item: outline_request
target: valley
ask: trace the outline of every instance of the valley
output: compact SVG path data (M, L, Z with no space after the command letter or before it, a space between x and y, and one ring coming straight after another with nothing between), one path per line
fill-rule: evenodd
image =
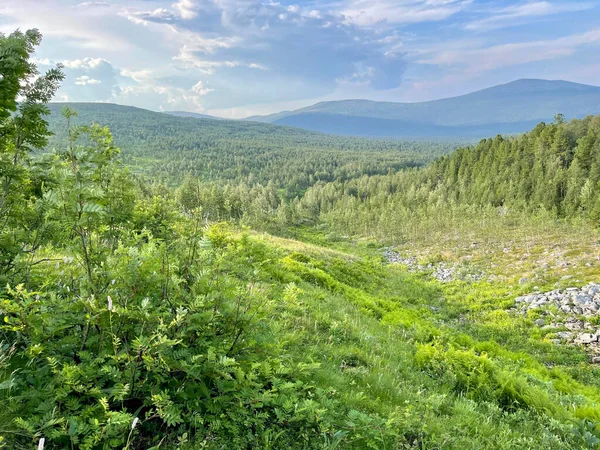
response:
M291 449L598 449L600 444L600 115L589 114L587 103L568 118L553 110L551 119L533 123L525 133L504 136L493 133L481 140L413 140L348 137L262 122L221 120L101 103L51 103L65 77L61 65L42 75L31 61L42 34L33 30L0 36L0 94L0 446L6 449ZM561 96L564 89L582 91L586 100L595 99L586 86L548 83L545 89ZM537 90L521 82L504 88L516 95ZM524 113L539 107L522 97L518 106ZM472 117L485 116L484 109L472 111ZM455 114L441 99L443 111Z

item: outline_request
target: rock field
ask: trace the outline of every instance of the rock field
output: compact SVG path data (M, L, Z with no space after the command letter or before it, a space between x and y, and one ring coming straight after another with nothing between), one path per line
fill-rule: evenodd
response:
M591 283L581 288L572 287L562 290L554 290L549 292L529 294L515 299L517 312L524 314L531 310L540 310L543 317L533 322L543 330L554 332L556 337L552 342L559 343L565 343L585 346L587 351L594 355L592 359L594 363L600 363L600 325L594 325L600 310L600 283Z
M425 272L430 273L432 277L441 282L449 282L458 279L466 281L478 281L486 275L482 271L475 272L462 270L455 264L443 262L424 264L419 264L416 257L406 257L390 248L386 248L382 254L388 263L396 263L405 265L410 272Z

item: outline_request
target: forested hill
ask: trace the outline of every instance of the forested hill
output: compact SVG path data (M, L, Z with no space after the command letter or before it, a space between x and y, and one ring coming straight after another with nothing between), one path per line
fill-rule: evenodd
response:
M114 135L116 145L121 148L124 162L135 170L179 184L186 173L205 180L244 182L250 184L261 183L265 185L270 182L290 195L297 195L316 182L349 179L368 174L383 174L403 168L421 165L457 146L451 143L435 143L388 141L331 136L290 127L259 123L179 117L132 107L99 103L54 103L49 105L52 113L49 117L50 129L56 134L50 145L63 146L66 141L66 121L61 115L62 107L67 106L78 112L79 116L72 119L73 124L89 124L93 122L108 126Z
M377 233L385 237L397 237L405 225L428 221L441 221L442 216L465 216L464 210L475 219L489 210L503 214L511 212L534 214L541 212L563 218L585 217L598 221L600 217L600 116L591 116L581 120L574 120L569 123L540 124L527 134L517 137L498 137L482 140L476 147L465 147L439 159L425 168L384 176L376 176L315 186L307 192L302 201L302 211L313 212L312 220L326 220L338 231L346 233Z
M294 111L289 111L266 116L251 117L247 120L295 126L306 129L345 135L366 136L437 137L472 137L483 138L491 135L522 133L532 128L541 121L551 121L555 114L561 113L570 118L582 118L587 115L600 113L600 87L585 85L563 81L533 80L523 79L456 97L425 102L411 103L378 102L363 100L349 100L324 102Z

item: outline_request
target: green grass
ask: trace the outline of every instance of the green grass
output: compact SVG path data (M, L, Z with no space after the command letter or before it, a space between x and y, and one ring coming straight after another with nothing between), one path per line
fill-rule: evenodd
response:
M313 380L320 386L331 390L333 396L347 408L382 420L380 434L385 437L375 448L417 447L424 448L585 448L585 426L600 420L600 388L595 367L589 365L583 350L548 343L527 317L517 317L506 312L515 296L525 291L527 287L481 282L473 284L457 282L443 284L406 271L400 267L382 264L373 245L362 243L354 255L349 251L353 246L343 241L328 242L331 248L320 247L314 243L326 243L326 238L313 234L309 243L257 234L249 236L249 250L255 259L260 254L263 281L274 283L275 292L280 292L281 300L272 304L268 313L274 339L284 343L284 348L294 360L320 363ZM374 437L362 438L353 437L341 440L346 447L364 448ZM298 290L293 301L286 300L285 287L294 282Z

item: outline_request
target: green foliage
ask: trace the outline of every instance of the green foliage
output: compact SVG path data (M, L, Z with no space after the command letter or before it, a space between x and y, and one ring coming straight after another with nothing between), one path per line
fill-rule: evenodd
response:
M59 83L64 77L60 67L49 70L45 75L40 75L35 65L28 60L41 40L41 34L36 30L30 30L24 33L17 31L7 36L0 34L0 284L4 284L12 277L23 277L22 259L33 252L39 247L44 230L39 210L36 206L36 199L39 194L40 186L44 181L43 165L35 164L31 159L31 152L44 146L50 134L47 123L43 118L50 113L46 104L58 88Z
M251 328L260 324L260 307L266 296L265 288L252 282L248 286L234 279L224 279L218 270L202 272L190 287L179 280L180 274L167 272L163 262L166 248L147 235L144 243L131 247L120 246L106 259L104 276L113 280L95 295L89 293L84 267L67 261L63 276L57 279L58 291L47 293L29 292L21 286L9 289L1 307L4 322L0 328L3 341L13 343L5 362L3 384L10 387L3 399L6 440L17 448L43 436L51 448L123 448L127 439L131 448L148 448L166 439L192 432L215 445L224 440L237 447L250 445L268 430L285 431L284 441L302 440L319 430L320 406L314 401L324 394L299 378L307 369L258 346L247 334ZM209 245L199 252L191 270L198 271L195 264L219 258L219 251ZM171 247L168 253L177 254L184 249Z
M336 230L358 234L387 233L396 226L389 218L406 218L410 226L447 200L442 217L453 218L465 212L497 212L495 199L468 186L486 159L530 139L537 145L544 140L544 157L554 156L555 187L568 186L569 161L580 161L587 178L584 198L593 203L594 120L538 127L532 136L508 141L499 138L448 157L424 169L371 177L362 175L387 173L416 162L395 153L399 144L335 138L253 124L205 124L206 136L199 137L195 121L150 114L125 124L110 105L107 110L119 124L118 142L135 143L121 154L106 126L74 124L78 114L65 107L61 121L65 127L53 152L41 152L50 133L43 119L46 105L62 76L58 69L27 85L36 73L28 58L40 38L36 31L0 38L0 82L12 82L2 93L2 208L0 327L0 448L29 450L43 441L46 449L263 448L267 449L528 448L597 448L600 392L595 369L576 365L584 358L580 351L552 348L528 330L529 318L516 318L503 310L511 304L511 292L486 282L440 284L383 263L376 245L355 242L340 233L324 236L321 228L289 227L326 221ZM173 158L172 175L199 170L174 191L161 182L149 183L137 179L122 163L153 155L158 145L167 147L168 158L181 151L182 159ZM318 245L250 231L238 225L274 227L283 234L301 233ZM137 135L152 129L172 137L156 139L146 135L149 150L141 149ZM287 165L268 184L267 170L284 159ZM223 129L240 131L247 141L222 138ZM204 171L214 154L223 151L214 163L221 175ZM453 174L459 165L465 174L458 189ZM340 145L350 147L343 158L335 151ZM300 200L289 198L313 185ZM243 165L262 155L245 173ZM567 195L554 213L562 214ZM17 104L17 94L28 100Z
M529 220L532 216L547 220L563 218L591 220L597 222L600 217L600 206L597 187L600 180L599 140L600 118L591 116L584 119L552 124L540 124L528 134L511 138L498 137L484 140L475 147L462 148L451 154L440 158L426 168L402 171L395 174L379 176L366 176L356 179L316 185L309 189L297 205L297 213L312 222L326 222L334 231L354 235L364 235L397 241L437 230L444 232L464 225L468 228L491 225L502 228Z

